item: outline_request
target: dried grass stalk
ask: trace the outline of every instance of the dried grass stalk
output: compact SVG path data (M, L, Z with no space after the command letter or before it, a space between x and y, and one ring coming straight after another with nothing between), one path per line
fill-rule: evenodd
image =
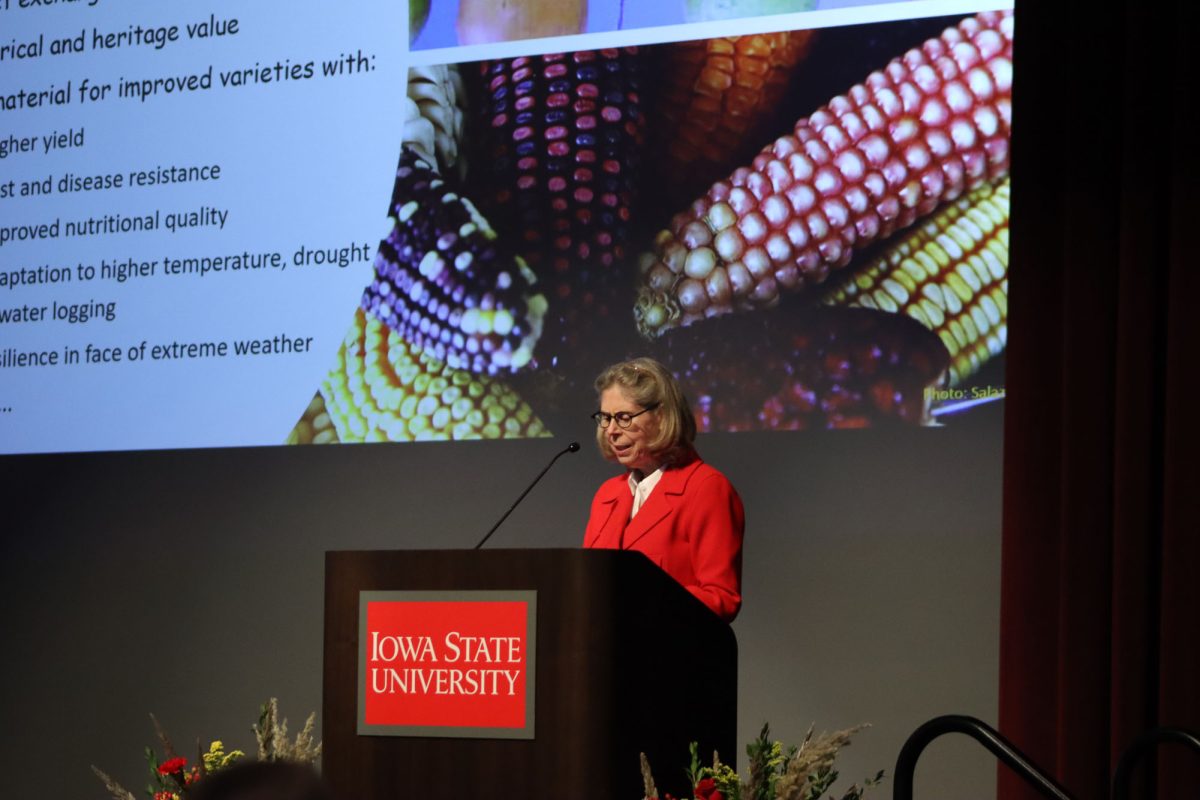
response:
M782 800L801 800L805 798L808 787L817 777L831 769L839 750L850 744L853 735L870 726L866 724L847 729L814 737L811 726L804 740L795 754L787 763L777 785L777 799Z
M272 698L262 707L258 724L251 727L255 734L258 747L258 761L274 761L279 729L277 724L278 714L278 703L277 698ZM286 736L286 720L284 726L284 733Z
M644 787L644 796L645 800L653 800L658 797L657 789L652 776L651 768L645 753L639 753L641 771Z
M110 776L92 764L91 769L103 783L114 800L137 800L134 794L123 787Z
M300 736L298 736L294 751L296 758L306 763L315 764L320 757L323 747L323 743L314 740L313 735L315 728L316 712L312 712L306 721Z
M156 735L162 745L166 760L177 758L178 754L175 750L171 741L153 713L150 713L150 717L154 726Z
M303 728L297 735L294 742L289 740L286 719L280 720L278 710L278 700L272 697L263 707L258 725L253 727L258 744L258 759L264 761L289 761L315 765L321 754L322 744L314 740L313 735L316 716L315 712L308 717Z

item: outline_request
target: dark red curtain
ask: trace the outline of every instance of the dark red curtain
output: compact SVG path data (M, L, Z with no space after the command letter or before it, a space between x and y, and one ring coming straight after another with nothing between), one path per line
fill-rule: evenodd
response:
M1200 370L1200 173L1197 169L1200 35L1190 3L1119 0L1112 5L1034 2L1016 5L1012 249L1006 421L1002 581L1000 730L1081 800L1107 797L1116 760L1137 734L1156 725L1200 728L1200 393L1193 378ZM1200 756L1167 744L1155 778L1140 770L1139 796L1200 798ZM1037 797L1002 769L998 786L1003 799Z

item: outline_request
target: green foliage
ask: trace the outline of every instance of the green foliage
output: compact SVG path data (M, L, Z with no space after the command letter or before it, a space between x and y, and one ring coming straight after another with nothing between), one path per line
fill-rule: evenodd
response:
M851 785L842 796L841 800L861 800L868 789L873 788L881 783L884 777L884 771L880 770L873 778L865 779L861 788L857 785Z
M144 757L147 763L150 776L150 780L146 787L146 794L153 800L156 793L167 790L168 788L164 777L159 773L158 768L160 763L156 752L151 746L145 746L144 751Z
M769 724L764 723L758 737L746 747L746 751L749 758L749 778L745 787L743 796L748 800L776 800L776 786L782 771L788 760L783 753L782 742L772 741L770 737Z
M690 761L690 765L687 771L690 783L693 788L703 779L704 768L700 765L698 750L698 742L693 741L689 745Z
M838 777L839 773L830 766L819 768L810 780L808 787L805 793L805 800L819 800Z

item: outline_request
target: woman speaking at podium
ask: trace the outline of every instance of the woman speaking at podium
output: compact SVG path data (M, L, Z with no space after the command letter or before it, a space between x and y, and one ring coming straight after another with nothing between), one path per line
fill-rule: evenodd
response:
M731 623L741 606L741 552L744 528L744 510L738 494L724 475L701 460L693 447L696 430L695 418L675 379L663 365L653 359L641 358L609 366L595 380L600 409L592 415L597 424L597 443L602 456L621 465L627 472L603 483L593 499L583 547L641 551L725 621Z

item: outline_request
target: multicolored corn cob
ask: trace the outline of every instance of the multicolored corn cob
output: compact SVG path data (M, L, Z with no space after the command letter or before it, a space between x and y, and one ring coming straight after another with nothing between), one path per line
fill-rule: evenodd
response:
M795 125L794 132L766 147L751 163L715 185L657 236L654 250L641 259L641 286L634 310L640 332L649 337L714 315L775 305L783 292L795 292L824 281L831 269L846 265L856 250L886 238L964 192L1008 174L1013 15L1006 10L975 15L911 51Z
M395 227L381 245L375 261L375 278L363 294L362 307L385 322L407 340L455 368L490 374L516 371L528 365L542 329L546 300L532 289L537 280L521 258L501 251L496 234L471 202L450 189L435 170L408 147L403 147L392 200Z
M686 201L747 158L751 157L766 137L766 126L774 117L796 67L809 48L812 31L789 32L713 38L667 45L663 48L661 91L656 100L657 115L654 130L653 162L669 198Z
M317 393L307 407L301 418L290 433L285 443L289 445L308 444L329 444L338 442L337 433L327 412L323 397Z
M339 352L337 364L327 377L320 390L338 437L342 442L520 438L550 435L530 407L502 382L451 367L416 348L378 320L359 310Z
M857 306L907 314L938 334L950 353L950 386L956 386L980 368L983 363L1002 352L1006 342L1009 192L1007 179L994 189L985 186L943 209L889 251L834 288L825 297L826 304Z
M946 369L949 357L939 337L907 317L872 310L818 307L799 313L772 312L760 315L729 317L676 333L660 342L657 356L673 370L694 406L700 431L729 431L862 427L891 423L920 424L927 421L928 390L935 386Z
M436 166L443 175L454 175L460 180L466 175L466 159L459 146L464 139L464 118L465 88L457 65L433 65L410 68L404 107L405 120L402 143L411 148L425 161Z
M552 261L555 270L565 274L581 264L609 265L622 254L633 202L634 182L643 125L638 90L638 53L636 48L553 54L482 63L479 68L485 96L480 135L489 160L483 179L488 184L487 208L496 207L496 218L511 223L527 247L529 262L535 266L545 258Z
M643 130L638 84L639 56L636 47L527 57L481 63L478 74L483 102L480 112L478 169L472 175L485 188L480 196L486 212L506 235L511 233L518 249L537 274L550 301L551 313L538 362L553 365L569 338L576 335L580 326L614 312L616 287L628 294L628 280L612 265L623 257L634 206Z

